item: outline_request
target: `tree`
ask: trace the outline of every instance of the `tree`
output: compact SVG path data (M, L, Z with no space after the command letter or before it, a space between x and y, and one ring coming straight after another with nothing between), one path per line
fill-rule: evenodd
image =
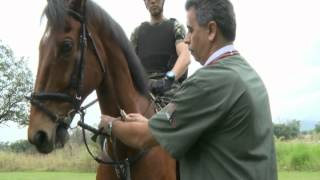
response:
M11 143L7 142L0 142L0 151L7 152L24 153L36 153L37 151L33 145L31 144L30 144L28 140L19 140Z
M287 123L275 124L274 125L274 135L278 138L291 139L295 138L299 135L300 129L300 121L293 119L295 120L288 121Z
M28 140L18 140L18 141L11 143L9 146L11 152L20 153L35 153L36 151L35 147L31 144L30 144Z
M15 57L13 52L8 46L3 44L0 39L0 124L4 124L10 121L17 123L20 125L27 125L27 116L29 107L29 103L23 96L30 94L32 90L32 75L31 70L27 67L26 62L26 58L22 57L18 59Z
M9 142L0 142L0 151L7 151L11 148L8 146L10 146Z
M320 133L320 121L316 123L315 127L315 131L316 133Z

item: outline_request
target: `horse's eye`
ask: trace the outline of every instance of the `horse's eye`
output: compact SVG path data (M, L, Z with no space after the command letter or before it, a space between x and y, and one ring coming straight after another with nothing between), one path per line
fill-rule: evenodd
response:
M73 47L73 44L71 40L66 40L61 44L60 51L62 55L64 55L70 53Z

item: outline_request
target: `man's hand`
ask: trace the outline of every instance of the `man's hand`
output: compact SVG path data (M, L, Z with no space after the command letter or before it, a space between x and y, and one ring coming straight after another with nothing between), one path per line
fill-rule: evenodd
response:
M135 122L133 121L138 122L148 122L148 119L142 115L138 113L131 113L127 115L125 121L130 122Z
M123 119L123 121L121 121L121 117L116 118L106 115L101 115L101 121L99 125L100 128L105 128L104 132L106 132L108 136L112 136L117 138L125 144L131 147L138 148L136 149L150 148L153 146L158 145L157 141L155 139L152 135L148 127L148 119L142 115L138 113L131 113L126 115ZM111 123L111 127L110 129L110 125Z
M108 126L107 125L111 122L115 121L116 120L120 120L120 118L110 117L112 116L104 115L102 113L101 118L101 120L98 127L100 128L104 128Z
M98 127L100 128L98 129L103 128L105 130L106 130L109 124L117 120L122 120L120 119L123 118L125 119L122 119L123 120L127 122L132 122L136 121L141 122L148 122L148 119L142 115L138 113L129 113L131 114L127 114L125 117L117 117L117 118L106 115L101 114L101 120Z
M165 77L157 80L151 79L149 83L149 88L153 94L157 95L161 95L166 91L170 89L174 81L174 80L169 79Z
M121 118L119 117L117 118L106 115L101 115L101 120L98 127L100 128L98 129L103 129L103 132L107 133L110 137L111 136L112 128L112 123L117 120L121 120Z

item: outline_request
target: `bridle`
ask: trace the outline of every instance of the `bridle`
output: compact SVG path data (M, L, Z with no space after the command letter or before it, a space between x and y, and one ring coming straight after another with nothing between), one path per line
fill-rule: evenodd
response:
M99 163L110 165L114 166L117 175L121 180L125 180L130 179L130 166L142 157L149 150L143 150L131 157L129 157L123 160L118 160L117 156L115 160L104 160L94 155L91 151L88 145L86 138L85 130L92 132L96 136L101 135L106 137L106 134L102 132L102 129L97 129L89 125L84 122L85 112L86 109L94 104L97 100L97 99L84 106L81 106L82 101L84 100L82 96L83 80L84 76L85 56L88 45L88 39L91 44L93 48L94 53L99 64L103 75L106 71L98 52L94 41L90 33L87 28L86 24L85 13L85 5L81 14L71 9L67 10L69 15L75 19L80 22L80 39L79 43L80 51L80 58L76 61L70 84L75 94L71 95L66 93L54 92L33 92L30 96L26 97L32 105L36 107L48 116L52 122L64 127L67 129L69 128L73 118L75 114L80 114L80 120L78 124L82 129L83 135L83 139L88 152L92 157L95 160ZM52 111L45 106L44 101L48 101L63 102L71 104L72 108L67 114L62 116ZM115 139L112 141L114 153L116 151Z
M75 93L74 95L70 95L66 93L54 92L33 92L30 97L26 97L32 104L38 108L48 116L49 116L51 121L67 128L70 126L73 116L77 113L81 114L88 106L86 108L80 107L83 100L82 93L84 73L85 59L85 54L87 49L88 43L88 39L91 44L93 48L94 53L99 64L103 75L106 71L96 47L95 43L90 33L87 28L85 21L85 16L80 14L73 10L69 9L68 14L81 23L80 38L79 44L80 50L80 56L78 60L77 58L72 76L71 75L70 87ZM67 114L62 116L48 109L43 103L43 101L48 101L65 102L71 104L72 108ZM95 102L98 100L94 100Z

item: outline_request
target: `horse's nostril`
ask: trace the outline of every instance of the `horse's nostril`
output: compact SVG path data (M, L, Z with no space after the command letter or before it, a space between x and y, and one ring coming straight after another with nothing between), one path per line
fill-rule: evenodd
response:
M39 146L43 146L44 144L48 143L48 138L47 134L43 131L39 131L35 134L34 139L34 144L39 147Z
M39 152L44 153L46 154L51 152L53 149L54 148L53 143L49 142L49 138L47 133L43 131L38 131L34 136L33 143L36 147Z

